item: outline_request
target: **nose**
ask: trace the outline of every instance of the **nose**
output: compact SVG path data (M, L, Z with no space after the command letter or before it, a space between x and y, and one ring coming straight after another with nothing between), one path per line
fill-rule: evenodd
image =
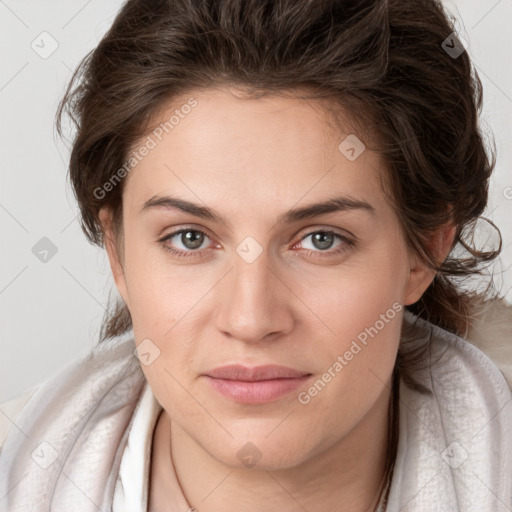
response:
M249 263L235 252L233 256L233 268L222 281L217 291L216 327L227 336L247 343L272 340L291 331L294 324L294 319L291 301L293 295L290 291L290 285L285 285L271 266L266 251L263 251L256 260Z

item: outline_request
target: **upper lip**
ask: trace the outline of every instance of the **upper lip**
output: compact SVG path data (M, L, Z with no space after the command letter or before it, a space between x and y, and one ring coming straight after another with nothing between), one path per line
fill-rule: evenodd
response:
M255 366L251 367L236 364L234 365L228 365L216 368L206 373L207 376L219 379L246 381L258 381L285 378L298 378L311 374L287 367L276 365Z

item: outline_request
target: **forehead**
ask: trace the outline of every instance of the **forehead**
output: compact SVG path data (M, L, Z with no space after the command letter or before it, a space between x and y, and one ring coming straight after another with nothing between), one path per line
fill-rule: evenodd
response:
M237 197L248 206L248 200L268 202L273 199L295 203L305 196L324 195L334 188L340 191L349 191L353 196L378 193L381 162L377 154L363 148L364 144L352 131L347 115L337 106L324 100L303 99L292 94L267 96L247 99L239 90L223 88L193 90L169 102L154 115L145 134L132 149L135 153L144 146L151 147L130 173L125 191L127 201L141 202L156 194L181 193L196 199L215 196L219 202L227 198L232 203Z
M256 146L258 140L267 143L269 148L278 149L278 142L285 151L287 142L298 143L308 139L312 142L306 146L317 146L336 141L343 133L352 133L351 123L348 114L336 102L323 99L309 99L303 96L307 92L291 91L283 91L278 94L268 93L260 97L251 97L241 90L234 87L214 87L192 90L165 103L154 113L146 129L146 134L151 135L160 142L164 139L171 139L171 131L175 138L181 135L189 141L196 144L207 143L214 138L216 143L221 139L227 143L246 141L245 147ZM268 138L274 139L276 144L268 144Z

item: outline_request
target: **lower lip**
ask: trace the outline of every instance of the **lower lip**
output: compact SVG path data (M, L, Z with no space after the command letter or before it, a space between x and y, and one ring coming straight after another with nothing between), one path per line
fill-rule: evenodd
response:
M307 381L311 377L309 375L298 378L287 378L258 381L240 381L214 378L207 376L206 377L212 387L220 393L235 402L249 404L258 404L272 402L296 389Z

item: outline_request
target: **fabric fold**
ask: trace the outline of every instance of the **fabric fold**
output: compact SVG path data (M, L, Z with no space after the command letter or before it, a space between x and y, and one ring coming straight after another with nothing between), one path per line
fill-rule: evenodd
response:
M0 454L0 511L5 512L48 510L54 512L110 510L119 467L131 420L145 381L139 362L133 352L135 347L132 330L126 336L98 345L92 353L67 367L61 372L41 384L32 396L11 429Z
M437 512L458 511L501 512L510 511L512 507L512 395L504 376L487 356L467 341L405 311L405 318L411 325L415 320L419 337L409 342L408 350L415 350L423 344L430 344L429 354L430 366L416 372L415 377L433 393L423 396L400 381L400 431L396 465L390 493L388 510L405 512L422 511Z

